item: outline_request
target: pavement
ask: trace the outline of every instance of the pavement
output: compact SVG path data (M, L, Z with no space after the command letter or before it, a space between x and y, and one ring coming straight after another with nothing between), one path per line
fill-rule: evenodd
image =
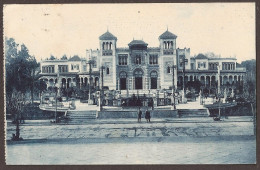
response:
M15 134L15 125L7 121L6 134L7 143L6 148L7 153L6 160L7 165L28 164L38 165L45 164L71 164L75 165L90 164L191 164L256 164L256 140L253 134L253 125L252 118L248 116L240 117L230 117L221 121L214 121L209 117L153 119L148 123L143 120L138 124L136 119L100 119L92 120L83 124L54 124L47 120L32 121L27 120L22 124L20 134L24 141L14 142L10 141L13 132Z
M250 116L246 116L244 117L229 117L229 119L224 119L224 121L213 121L213 119L209 117L197 118L179 118L157 119L153 119L149 124L144 120L139 124L136 119L101 119L91 120L82 124L77 124L73 125L69 124L55 124L48 122L31 121L21 125L20 130L21 137L24 139L46 139L79 138L99 138L140 137L144 137L183 136L191 136L195 137L204 136L217 136L240 135L253 135L253 123ZM13 133L15 133L16 126L8 122L7 125L7 132L6 139L11 139Z
M55 142L45 143L22 143L15 145L7 145L6 164L11 165L83 165L126 164L206 164L256 164L256 144L254 136L243 139L237 139L227 140L230 138L224 139L219 139L210 137L198 138L184 138L177 141L172 141L168 139L175 140L169 136L152 141L153 138L144 141L128 140L116 140L108 142L90 142L86 140L82 141L73 140L65 142L61 140ZM137 139L145 139L143 138L134 138Z

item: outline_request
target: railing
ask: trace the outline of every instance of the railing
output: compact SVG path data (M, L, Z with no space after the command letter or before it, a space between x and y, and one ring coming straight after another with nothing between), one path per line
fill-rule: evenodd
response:
M109 56L113 55L113 51L111 50L103 50L102 53L103 56Z
M174 54L174 50L172 49L164 49L163 52L164 55L170 55Z
M246 71L246 68L242 67L238 67L237 66L236 71Z

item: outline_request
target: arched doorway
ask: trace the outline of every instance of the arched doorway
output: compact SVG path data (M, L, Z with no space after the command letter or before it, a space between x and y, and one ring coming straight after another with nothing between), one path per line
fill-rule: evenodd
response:
M143 85L142 81L143 83L142 75L143 77L143 73L141 69L137 69L137 71L136 69L134 73L135 81L135 89L142 89Z
M158 75L156 71L152 71L150 75L151 77L151 89L157 89L157 81Z
M126 90L126 85L127 73L126 72L122 72L119 74L120 80L120 90Z

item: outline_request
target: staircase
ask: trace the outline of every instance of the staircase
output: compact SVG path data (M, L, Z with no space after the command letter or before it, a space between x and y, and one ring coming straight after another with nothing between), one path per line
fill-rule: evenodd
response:
M209 114L208 109L178 109L178 113L179 117L209 117Z
M69 124L83 124L95 119L96 119L96 112L98 111L94 110L90 110L86 111L68 111L66 115L66 119L65 122Z

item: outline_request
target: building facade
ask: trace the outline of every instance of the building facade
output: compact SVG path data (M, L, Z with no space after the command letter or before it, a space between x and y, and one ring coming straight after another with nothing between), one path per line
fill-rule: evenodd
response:
M117 37L112 34L108 31L99 37L99 49L95 50L87 50L86 57L82 58L75 56L67 60L47 60L41 61L41 78L46 82L48 87L53 86L57 83L63 88L76 87L82 88L90 86L98 90L102 86L110 90L117 90L124 94L142 93L146 94L155 91L175 88L181 90L184 83L199 80L203 86L211 88L216 86L216 82L220 79L221 85L238 83L242 83L246 72L245 68L236 68L236 58L217 58L207 57L202 54L192 57L190 55L190 48L186 48L182 49L176 48L176 35L167 30L158 37L159 47L149 47L147 43L142 40L133 40L124 48L117 48ZM218 74L218 66L220 66L220 77Z

